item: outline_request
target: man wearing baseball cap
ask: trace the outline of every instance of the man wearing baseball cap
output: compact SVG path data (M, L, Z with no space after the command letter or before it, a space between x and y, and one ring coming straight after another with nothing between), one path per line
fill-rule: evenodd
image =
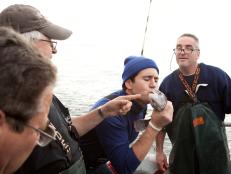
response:
M46 36L51 39L58 40L64 40L68 38L72 33L71 31L62 27L52 23L42 15L40 11L33 7L29 5L16 4L8 7L1 12L0 21L1 21L1 25L8 26L12 27L15 30L21 33L24 33L32 31L38 31L45 35Z
M131 109L131 100L139 98L141 95L132 95L121 97L111 101L99 108L97 108L83 116L71 117L68 110L59 100L54 94L48 117L50 121L49 126L54 128L56 134L55 139L57 140L51 142L48 146L42 148L40 147L36 147L30 156L21 168L15 173L20 174L55 174L59 173L64 174L83 174L86 172L81 151L78 144L78 138L83 135L106 118L112 116L119 114L126 113ZM49 21L35 8L29 5L15 4L4 9L0 14L0 26L8 26L19 32L37 48L45 58L52 58L52 54L57 53L56 46L56 42L52 40L65 40L71 35L71 31L54 24ZM17 141L15 145L17 146Z
M57 25L52 23L47 19L43 16L39 10L29 5L17 4L10 6L6 8L1 12L0 19L0 26L7 26L12 28L20 33L22 33L27 39L31 40L34 45L35 43L35 45L45 57L52 58L52 54L54 54L57 52L56 48L57 42L52 40L64 40L70 37L72 33L73 32L69 30Z
M147 105L151 101L146 97L142 97L139 99L133 100L131 110L124 117L120 114L106 119L95 128L80 139L80 146L83 152L84 159L87 169L87 173L92 174L98 174L96 173L104 174L108 173L108 168L113 169L114 173L123 174L133 174L134 172L148 153L158 132L167 124L172 120L173 108L171 102L167 102L166 106L162 112L152 111L151 120L146 128L138 140L134 141L138 136L138 132L134 127L135 122L140 119L144 119L147 109ZM156 64L152 59L140 56L129 56L124 61L124 70L122 74L122 83L123 89L115 92L99 100L92 108L96 108L108 102L112 99L119 96L124 96L133 94L148 94L158 87L158 82L159 70Z

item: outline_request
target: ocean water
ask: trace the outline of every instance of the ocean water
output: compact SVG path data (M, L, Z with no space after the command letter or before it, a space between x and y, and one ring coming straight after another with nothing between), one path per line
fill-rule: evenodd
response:
M122 82L121 77L123 66L123 59L118 59L119 56L114 55L114 58L111 54L111 59L105 59L106 55L100 56L94 59L93 55L87 55L92 58L91 60L85 59L75 59L67 57L68 58L62 59L60 58L54 59L54 63L58 66L58 81L55 89L55 93L63 103L70 109L71 115L78 116L87 113L91 107L96 101L102 97L107 95L116 90L121 89L121 84ZM164 145L166 154L169 154L171 147L170 142L167 137ZM226 128L229 146L231 152L231 126ZM231 115L227 115L226 122L231 122ZM165 76L160 74L160 80Z

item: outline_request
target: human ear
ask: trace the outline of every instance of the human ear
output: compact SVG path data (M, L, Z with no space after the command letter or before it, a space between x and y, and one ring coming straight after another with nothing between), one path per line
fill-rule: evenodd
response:
M128 79L125 83L125 84L126 89L130 89L128 90L132 89L132 83L131 79Z

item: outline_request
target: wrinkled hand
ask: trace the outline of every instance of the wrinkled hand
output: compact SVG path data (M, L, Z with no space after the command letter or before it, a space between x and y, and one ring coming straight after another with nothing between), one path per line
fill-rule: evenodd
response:
M164 152L156 152L156 162L158 166L161 171L165 172L168 167L167 157L166 156Z
M155 126L159 128L163 128L164 126L168 124L172 121L173 113L173 107L172 102L168 101L167 102L167 103L164 109L160 112L153 110L152 114L151 121Z
M137 95L131 95L121 96L117 97L112 100L111 100L105 104L101 106L101 110L102 110L104 116L107 117L118 115L124 115L129 111L130 111L132 104L131 100L133 100L141 98L141 95L139 94L135 94Z

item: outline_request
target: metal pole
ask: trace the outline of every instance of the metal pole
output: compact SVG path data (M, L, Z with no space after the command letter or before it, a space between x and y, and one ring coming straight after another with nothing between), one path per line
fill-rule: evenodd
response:
M141 56L143 56L145 43L147 30L148 26L149 19L150 13L150 11L152 0L150 0L149 10L148 13L146 23L144 35L143 44L142 45Z

